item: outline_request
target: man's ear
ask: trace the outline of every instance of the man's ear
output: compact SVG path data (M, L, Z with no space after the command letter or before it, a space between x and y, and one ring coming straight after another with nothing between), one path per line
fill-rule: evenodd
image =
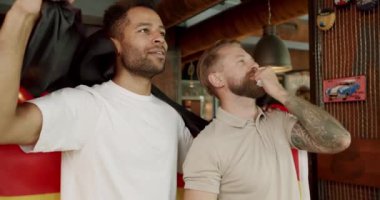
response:
M117 55L120 55L122 50L120 41L117 39L110 37L112 38L110 38L113 43L115 46L117 53L116 51Z
M213 87L218 88L223 87L224 85L224 80L220 73L216 72L213 72L208 75L208 80L212 85Z

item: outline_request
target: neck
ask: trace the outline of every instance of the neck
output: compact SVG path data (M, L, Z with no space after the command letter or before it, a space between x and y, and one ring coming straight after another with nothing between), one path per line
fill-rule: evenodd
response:
M151 79L133 74L125 70L121 73L116 73L114 78L112 79L114 83L115 83L124 88L130 91L140 95L146 95L146 96L151 94Z
M256 100L252 98L245 97L233 95L229 95L231 96L225 96L220 98L221 102L221 108L230 113L240 118L245 119L255 119L258 114L258 109L256 104Z

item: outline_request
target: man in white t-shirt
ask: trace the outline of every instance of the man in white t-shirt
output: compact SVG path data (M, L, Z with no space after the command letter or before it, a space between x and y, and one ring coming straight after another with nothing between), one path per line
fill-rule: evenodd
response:
M146 200L157 199L162 200L175 199L177 169L181 164L191 142L192 138L182 119L174 109L151 94L151 78L163 71L167 48L165 37L165 30L161 20L151 5L140 1L136 3L127 2L114 4L105 12L104 25L117 50L115 65L115 75L113 79L105 83L91 87L82 86L60 90L49 95L17 106L17 98L22 61L28 39L40 13L42 0L16 0L6 16L0 32L0 89L2 96L0 100L0 144L20 144L26 152L41 152L62 151L61 199L77 200L94 199L117 199Z

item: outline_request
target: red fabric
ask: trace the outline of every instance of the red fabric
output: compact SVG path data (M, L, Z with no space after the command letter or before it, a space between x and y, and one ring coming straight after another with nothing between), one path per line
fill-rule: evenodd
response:
M49 193L58 193L60 190L60 173L61 153L45 153L47 154L37 153L27 154L22 151L18 145L0 145L0 158L1 162L0 171L0 196L10 196L27 195Z
M184 188L185 183L184 182L183 178L183 174L177 173L177 187L180 188Z
M27 195L51 193L58 193L60 190L60 175L61 153L35 153L27 154L22 151L18 145L0 145L0 159L1 163L0 168L0 196L12 196ZM28 91L21 87L19 91L19 103L32 99L33 97Z
M295 165L297 176L297 180L300 181L299 165L299 157L298 150L293 148L291 149L293 157L293 158Z
M268 106L268 108L273 109L282 110L280 111L288 112L288 109L284 106L280 104L272 104Z

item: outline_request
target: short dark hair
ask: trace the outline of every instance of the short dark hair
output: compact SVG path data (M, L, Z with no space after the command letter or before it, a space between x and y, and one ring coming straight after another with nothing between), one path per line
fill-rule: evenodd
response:
M156 6L153 0L122 0L118 2L117 2L109 7L105 12L103 18L103 28L109 37L114 37L119 36L117 35L121 33L121 28L123 28L124 18L126 17L129 10L135 7L144 7L155 11L156 13Z

